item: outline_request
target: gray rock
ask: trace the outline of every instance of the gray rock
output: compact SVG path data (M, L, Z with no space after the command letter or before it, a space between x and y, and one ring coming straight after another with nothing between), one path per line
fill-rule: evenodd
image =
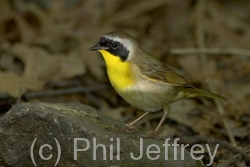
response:
M187 166L194 167L202 166L201 162L193 160L187 151L183 152L184 160L181 160L181 150L178 146L176 151L173 146L169 146L165 156L165 149L163 145L165 141L153 139L144 139L134 138L132 134L122 134L105 129L108 128L120 128L124 126L121 122L115 120L88 106L80 104L58 104L36 103L24 103L13 106L10 111L5 114L0 123L0 165L15 167L21 167L34 166L34 162L38 166L55 166L55 164L60 167L101 166L155 166L182 167ZM150 160L146 153L147 147L151 145L150 151L156 150L157 154L152 153L148 154L153 158L159 156L157 160ZM143 146L143 156L137 160L133 160L131 156L132 152L135 157L140 156L140 146ZM56 164L59 152L62 152L58 160L58 164ZM31 157L33 152L33 162ZM95 150L95 144L97 148Z

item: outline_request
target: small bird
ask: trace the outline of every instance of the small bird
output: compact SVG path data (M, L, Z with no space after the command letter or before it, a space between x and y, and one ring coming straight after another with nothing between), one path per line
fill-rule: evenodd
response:
M159 123L153 132L153 135L157 133L160 127L165 120L170 110L170 104L183 98L188 98L200 96L218 100L227 100L227 98L214 93L196 88L192 85L184 78L182 76L141 48L136 40L129 34L125 32L117 30L106 34L107 35L102 36L97 44L89 49L91 51L99 51L102 55L106 63L108 76L112 85L119 95L125 99L128 103L137 108L145 111L145 113L127 126L130 127L147 115L151 112L163 111L164 113Z

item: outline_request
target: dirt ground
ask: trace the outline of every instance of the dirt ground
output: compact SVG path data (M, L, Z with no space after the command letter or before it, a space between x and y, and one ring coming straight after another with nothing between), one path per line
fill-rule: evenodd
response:
M193 144L198 143L215 145L218 141L222 145L217 152L212 166L250 166L250 68L250 0L244 0L153 0L137 0L133 1L121 0L110 0L106 1L94 0L77 0L37 1L25 0L16 1L0 0L0 113L6 113L12 105L17 103L38 101L49 102L77 102L92 106L102 111L113 118L127 123L132 121L144 113L144 112L132 107L121 98L111 86L106 73L106 67L102 56L96 52L89 52L89 48L97 43L101 36L111 31L119 29L128 32L136 38L143 49L154 55L174 69L196 87L218 93L229 98L229 102L221 102L203 98L183 99L171 105L171 112L157 136L164 137L181 138L183 143ZM157 112L151 114L136 125L146 132L156 127L163 113ZM204 164L209 161L207 152L203 160Z

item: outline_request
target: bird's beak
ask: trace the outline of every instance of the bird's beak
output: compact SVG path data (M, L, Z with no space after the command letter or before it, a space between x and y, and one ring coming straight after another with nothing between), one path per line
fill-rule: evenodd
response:
M91 51L102 50L106 50L110 48L104 46L100 46L100 43L98 43L98 44L88 49Z

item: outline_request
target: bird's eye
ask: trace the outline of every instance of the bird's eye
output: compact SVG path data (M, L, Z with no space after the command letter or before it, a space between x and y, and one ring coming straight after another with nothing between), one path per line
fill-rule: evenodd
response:
M116 42L112 42L111 45L112 49L116 49L118 45Z

